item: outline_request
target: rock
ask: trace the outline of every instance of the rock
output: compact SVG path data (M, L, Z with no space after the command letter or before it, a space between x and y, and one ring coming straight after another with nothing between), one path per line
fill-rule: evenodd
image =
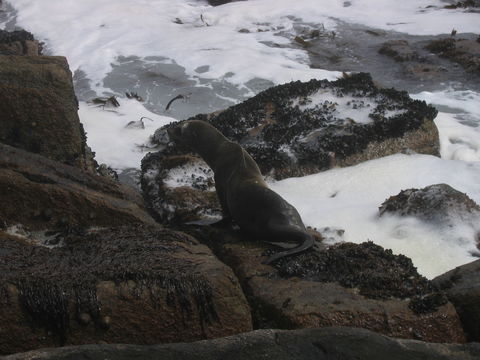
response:
M380 54L383 54L388 56L399 62L403 62L407 61L416 60L418 61L420 58L418 54L411 48L409 43L405 40L394 40L383 43L379 51Z
M78 359L103 360L124 360L138 358L149 360L159 359L166 360L213 360L222 359L239 360L243 359L260 360L268 359L285 360L410 360L418 359L439 360L475 360L480 356L480 344L472 343L463 345L453 344L437 344L411 340L394 339L362 329L335 327L316 329L306 329L289 331L281 330L260 330L219 339L183 344L164 344L152 346L118 345L92 345L39 350L5 357L5 360L63 360Z
M427 63L415 63L407 65L403 69L403 73L410 78L416 79L420 81L423 80L431 80L439 78L439 76L448 71L446 68L440 65L431 64Z
M427 49L439 55L439 56L447 58L461 65L466 71L478 74L480 74L480 43L474 40L464 39L456 39L452 37L432 41L425 47Z
M478 0L468 0L464 1L460 1L456 3L447 5L444 6L445 9L452 9L465 8L465 9L469 8L473 8L480 7L480 1Z
M146 201L146 205L151 215L159 222L189 222L201 219L219 219L221 215L221 208L214 187L213 172L201 158L191 155L182 155L165 157L158 153L149 153L142 161L141 187L143 195Z
M148 344L197 340L225 336L252 330L250 310L237 279L229 268L217 260L208 248L186 234L157 227L141 226L96 229L81 235L71 234L65 237L63 247L49 248L31 245L22 240L0 232L0 351L0 355L40 348L72 344L105 343L125 343Z
M434 184L421 189L413 189L403 190L397 195L391 197L381 204L379 211L380 216L388 213L403 216L414 216L429 222L445 222L452 218L466 220L470 220L473 216L478 220L480 216L480 207L464 193L458 191L446 184Z
M467 249L471 255L478 256L480 247L480 207L471 199L465 194L458 191L446 184L434 184L421 189L412 189L402 190L399 194L392 196L382 203L379 209L379 216L390 215L415 217L427 225L434 226L440 236L449 242Z
M454 304L462 322L465 331L470 341L480 341L480 260L478 260L456 268L434 279L433 283L437 286L445 291L450 301Z
M78 104L74 93L71 74L66 59L62 57L38 56L0 56L0 111L2 122L0 129L0 142L46 156L51 159L94 172L93 158L86 144L85 132L79 120L77 112Z
M271 250L266 250L265 245L247 241L235 233L208 227L192 227L184 229L211 247L219 258L233 269L241 282L253 311L254 324L259 328L278 328L287 329L338 326L360 327L390 336L436 342L465 342L465 337L458 316L452 304L448 302L443 293L437 291L428 280L418 274L410 259L383 249L372 243L356 244L344 243L282 259L273 267L260 263L271 254Z
M24 30L21 30L10 32L4 30L0 30L0 55L18 55L37 56L41 54L41 48L37 40L35 40L32 34Z
M241 144L256 160L263 174L276 179L311 174L337 166L345 166L407 150L438 155L439 147L438 132L433 121L437 113L435 109L423 102L410 99L407 93L389 89L380 89L375 86L369 74L357 74L333 82L313 80L307 83L295 82L271 88L244 102L216 114L195 116L196 118L208 121L222 132L228 138ZM160 148L159 153L147 155L142 162L142 186L148 207L159 221L177 221L206 220L203 214L208 207L211 196L192 187L191 180L192 176L201 183L213 184L213 180L198 157L189 153L189 149L168 143L167 128L178 124L174 123L157 130L152 139ZM184 207L190 200L179 199L176 189L179 185L191 187L187 195L191 199L193 190L197 192L196 198L209 198ZM209 209L219 209L218 203ZM173 184L169 179L180 179ZM179 174L185 172L183 180Z
M46 158L29 152L0 143L0 211L0 219L8 225L22 224L30 230L46 230L90 227L95 226L113 226L131 224L154 224L155 222L147 213L144 208L142 196L134 189L120 184L108 178L102 177Z
M217 6L229 3L234 1L236 0L208 0L208 3L213 6Z

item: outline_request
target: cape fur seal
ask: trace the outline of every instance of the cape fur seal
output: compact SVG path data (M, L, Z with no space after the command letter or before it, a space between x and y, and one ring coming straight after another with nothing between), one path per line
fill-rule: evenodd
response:
M267 186L257 164L253 159L240 145L229 140L213 126L203 121L197 120L189 120L181 123L175 127L167 129L170 139L178 143L184 144L196 151L213 170L216 190L225 217L233 219L239 226L241 230L258 239L273 242L285 242L299 244L295 247L275 254L268 258L264 263L269 264L283 257L302 252L313 246L314 240L312 236L308 234L299 214L295 208Z

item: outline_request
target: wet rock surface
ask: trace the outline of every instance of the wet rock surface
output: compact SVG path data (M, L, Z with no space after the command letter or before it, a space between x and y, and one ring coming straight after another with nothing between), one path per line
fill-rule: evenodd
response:
M238 233L219 230L211 227L190 227L183 229L212 248L217 256L232 268L240 280L252 308L255 327L288 329L333 326L361 327L391 336L437 342L464 342L465 338L458 316L452 304L448 302L444 294L436 290L428 280L419 275L408 258L394 255L389 251L371 243L357 244L345 243L326 248L318 243L316 249L294 257L283 259L272 267L260 263L272 253L263 243L249 242Z
M457 190L446 184L436 184L420 189L411 189L403 190L398 194L389 198L380 206L379 211L380 216L386 214L394 214L402 216L414 216L428 222L438 223L448 221L454 219L471 220L472 218L480 219L480 206L478 205L464 193Z
M0 211L1 226L10 226L21 224L32 230L57 230L61 232L71 229L98 226L114 226L128 224L151 224L156 223L145 210L142 197L136 190L107 178L103 177L51 160L39 155L6 145L0 143L0 200L2 204Z
M419 60L420 58L419 54L411 48L410 44L405 40L392 40L383 44L381 48L379 49L379 53L392 57L395 61L401 62L413 60Z
M0 320L0 354L7 354L31 349L69 344L83 344L99 342L149 344L168 342L190 341L223 336L251 330L251 317L248 305L237 280L230 269L216 259L208 248L186 234L157 227L136 226L93 230L80 235L72 234L65 236L62 247L50 248L31 245L26 240L0 232Z
M38 42L31 33L24 30L20 30L9 32L4 30L0 30L0 55L19 55L36 56L41 55L41 47Z
M208 0L208 3L213 6L217 6L229 3L235 1L235 0L231 1L233 0Z
M263 174L278 179L315 173L336 166L345 166L407 150L422 153L438 155L439 147L438 132L433 121L437 113L435 109L423 102L410 99L407 93L394 90L376 88L368 74L356 74L333 82L313 80L307 83L295 82L271 88L244 102L221 112L209 115L199 115L195 118L207 121L216 127L228 138L242 145L257 162ZM178 124L173 123L157 130L151 141L162 149L157 153L146 156L142 162L142 188L146 196L147 205L160 221L185 220L182 214L189 212L189 217L200 219L197 209L177 207L179 201L174 197L165 196L175 184L168 185L166 179L186 168L200 169L204 167L195 155L190 154L189 149L169 143L165 129ZM195 176L196 182L213 183L208 173L185 171L186 177Z
M461 65L466 71L480 75L480 42L470 39L466 39L462 38L458 39L451 37L432 41L425 47L429 50L437 54Z
M77 114L78 104L74 93L70 70L65 57L37 56L0 56L0 116L2 124L0 128L0 142L46 156L51 159L90 171L94 171L93 157L90 150L86 144L86 136Z
M106 358L113 360L125 360L134 358L175 360L180 359L210 360L227 358L234 360L247 359L310 360L404 360L419 359L442 360L470 360L477 359L480 355L480 345L476 343L461 345L424 343L419 341L394 339L361 329L332 327L319 329L306 329L290 331L280 330L259 330L252 332L219 339L185 344L167 344L151 346L119 345L93 345L40 350L6 357L5 360L47 359L52 360L67 360L82 358L87 358L93 360L102 360Z
M462 324L470 341L480 341L480 260L478 260L456 268L434 279L433 282L436 286L445 291L449 299L455 306L462 321Z

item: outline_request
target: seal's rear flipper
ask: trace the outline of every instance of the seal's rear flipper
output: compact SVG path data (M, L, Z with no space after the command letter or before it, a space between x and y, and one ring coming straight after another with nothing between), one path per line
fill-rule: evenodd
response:
M264 261L262 263L267 265L272 263L278 260L283 257L288 256L289 256L303 252L311 248L314 244L314 237L308 234L307 237L304 242L300 245L289 250L284 251L274 254Z

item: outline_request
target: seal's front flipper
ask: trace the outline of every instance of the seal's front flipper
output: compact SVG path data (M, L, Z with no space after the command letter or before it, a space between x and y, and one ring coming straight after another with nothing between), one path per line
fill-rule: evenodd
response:
M231 217L223 217L221 220L214 222L210 224L209 225L216 228L221 228L225 229L226 228L230 228L233 226L232 219Z

